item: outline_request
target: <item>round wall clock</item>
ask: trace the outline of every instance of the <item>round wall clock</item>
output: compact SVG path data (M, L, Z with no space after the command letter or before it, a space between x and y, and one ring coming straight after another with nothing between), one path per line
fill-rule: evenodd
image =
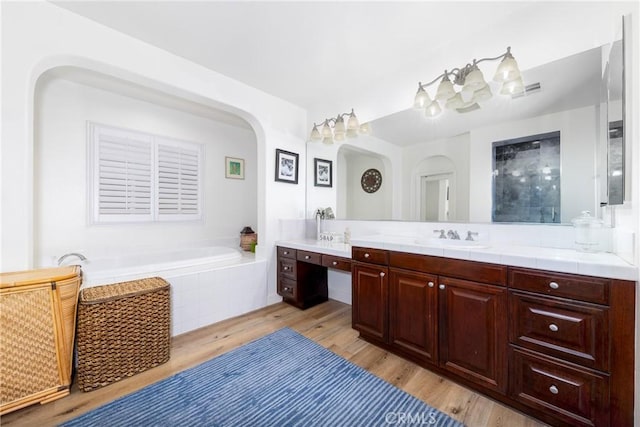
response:
M380 187L382 182L382 177L381 173L376 169L373 168L366 170L363 174L361 178L361 185L364 191L368 193L373 193L377 191Z

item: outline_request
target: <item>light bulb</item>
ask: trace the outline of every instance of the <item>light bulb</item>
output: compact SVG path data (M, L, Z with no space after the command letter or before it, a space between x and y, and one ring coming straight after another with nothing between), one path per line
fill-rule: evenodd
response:
M336 132L334 136L334 140L337 141L344 141L345 139L345 132L339 133Z
M318 126L314 124L313 128L311 132L310 139L313 141L318 141L322 139L322 136L319 131L317 127Z
M415 109L422 109L429 105L432 101L428 93L420 86L415 96L414 101L414 105L413 105Z
M434 100L425 110L425 115L428 117L434 117L441 113L441 108L438 102Z
M516 79L522 76L516 61L510 53L507 54L498 67L496 73L494 77L494 81L500 82L504 82Z
M480 102L485 101L491 98L492 97L492 93L490 88L488 84L485 84L485 86L478 89L473 93L473 96L471 100L473 102Z
M356 132L359 127L359 123L357 118L353 110L352 108L347 124L347 129L352 130L356 130Z
M324 125L322 129L322 135L324 138L331 137L332 137L332 131L327 121L325 119Z
M346 130L343 117L344 116L340 115L336 118L336 122L334 126L334 133L344 133Z
M474 66L473 70L465 77L465 81L464 85L463 90L466 89L474 91L479 89L487 85L487 84L480 69L476 66Z
M501 89L500 94L505 95L510 95L522 93L524 90L524 85L521 77L516 78L516 79L504 82Z
M444 101L449 99L457 94L454 89L453 85L449 79L446 70L445 74L437 89L437 92L435 97L437 100Z

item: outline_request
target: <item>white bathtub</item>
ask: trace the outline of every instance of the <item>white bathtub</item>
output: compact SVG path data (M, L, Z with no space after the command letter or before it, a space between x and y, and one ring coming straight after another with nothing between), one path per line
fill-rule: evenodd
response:
M221 247L202 247L198 248L151 252L106 258L89 259L82 263L83 277L83 288L151 277L160 277L171 283L171 325L172 335L177 335L266 306L267 300L267 264L265 260L256 260L253 254L243 253L233 248Z

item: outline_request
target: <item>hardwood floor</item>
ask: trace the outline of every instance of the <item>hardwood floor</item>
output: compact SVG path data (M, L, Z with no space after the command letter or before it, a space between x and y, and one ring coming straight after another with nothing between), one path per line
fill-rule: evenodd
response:
M532 427L546 425L517 412L401 358L376 347L358 338L358 332L351 328L351 306L331 300L304 311L283 303L277 304L176 337L172 340L171 359L167 363L129 378L91 392L83 393L74 384L69 396L44 405L34 405L0 417L0 423L3 427L14 426L42 426L57 425L110 401L223 353L286 326L317 342L337 354L391 383L470 427L499 426L517 427L522 426Z

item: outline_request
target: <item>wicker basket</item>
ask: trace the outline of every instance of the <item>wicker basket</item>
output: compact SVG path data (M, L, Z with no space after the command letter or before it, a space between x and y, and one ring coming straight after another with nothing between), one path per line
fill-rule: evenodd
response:
M82 391L90 391L134 375L148 369L167 362L170 356L170 286L165 280L156 277L83 289L80 293L78 310L77 345L77 384Z
M77 299L81 281L81 275L79 266L71 266L0 274L0 416L35 403L46 403L68 395L71 382L72 356L75 330Z

